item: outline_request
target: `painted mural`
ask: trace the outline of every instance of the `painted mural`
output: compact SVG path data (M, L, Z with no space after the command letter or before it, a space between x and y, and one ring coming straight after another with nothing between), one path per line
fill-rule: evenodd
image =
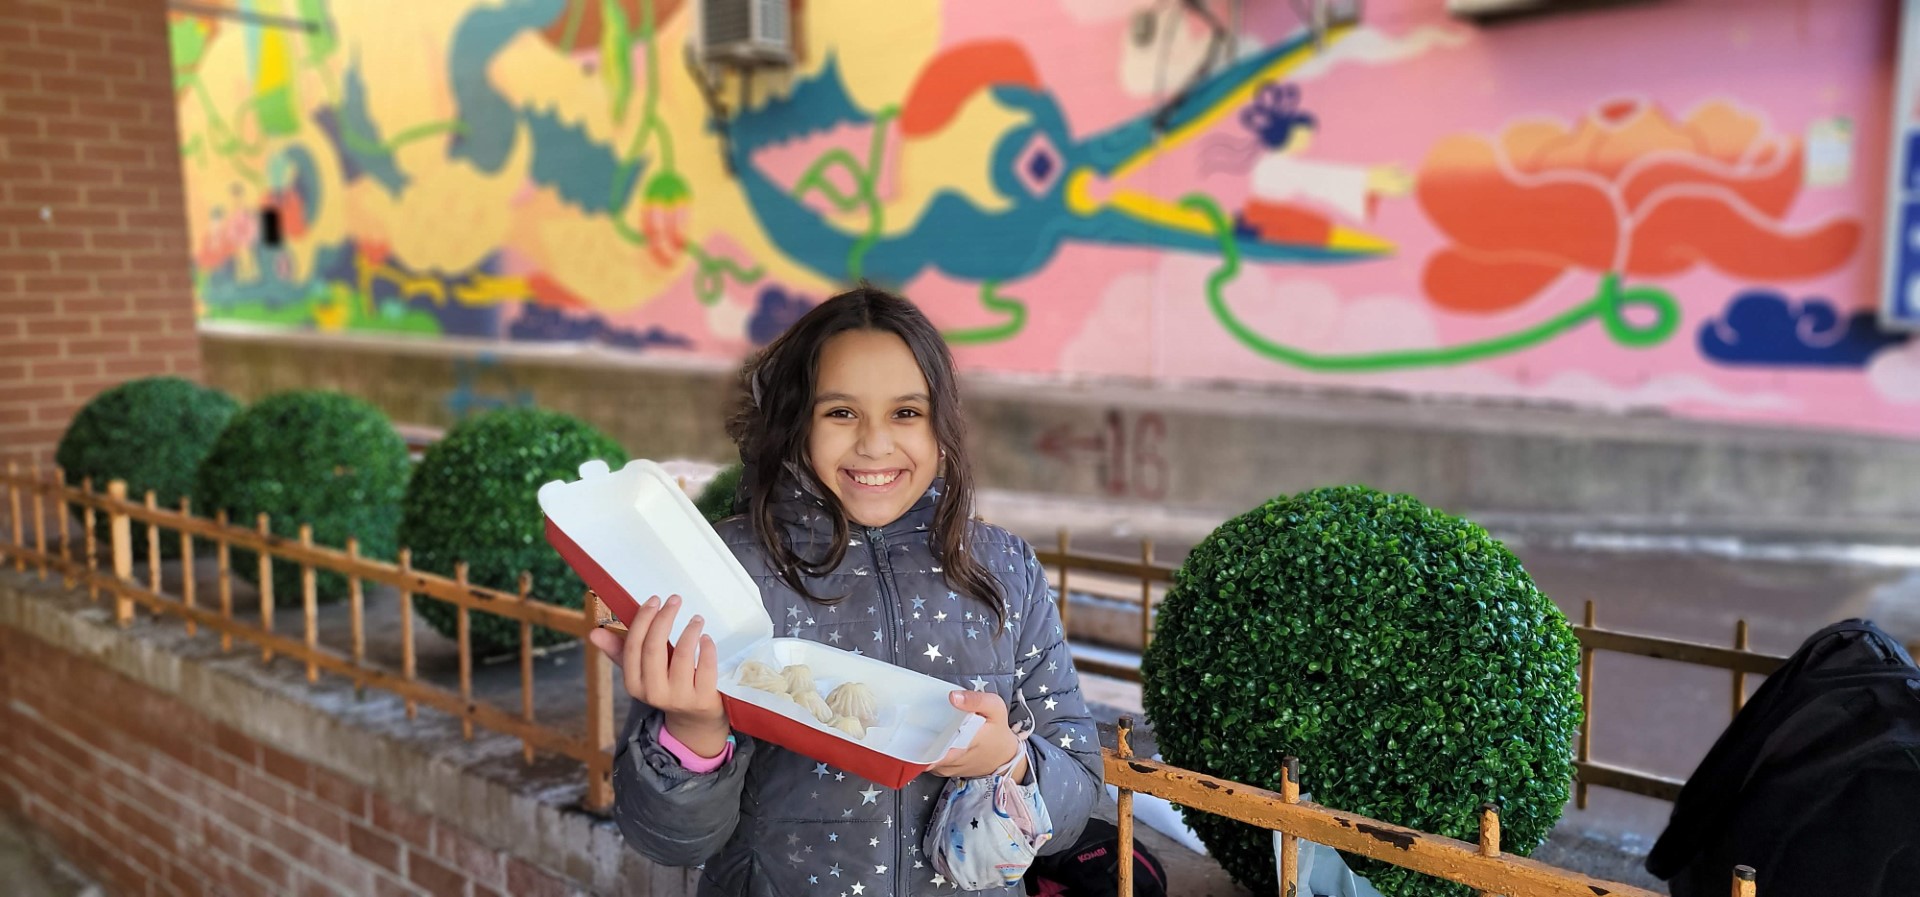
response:
M341 0L236 0L249 13L318 23L306 30L176 13L172 45L202 319L356 333L598 344L622 351L739 358L842 284L861 277L903 290L927 308L971 369L1177 382L1228 381L1494 398L1920 436L1920 340L1879 329L1875 315L1893 5L1875 0L1749 0L1731 17L1723 0L1678 0L1484 27L1448 18L1440 2L1373 0L1359 22L1311 35L1286 4L1249 4L1237 34L1220 31L1171 0L1033 0L922 4L861 0L794 2L799 60L788 70L703 85L688 55L697 5L675 0L497 0L394 4Z

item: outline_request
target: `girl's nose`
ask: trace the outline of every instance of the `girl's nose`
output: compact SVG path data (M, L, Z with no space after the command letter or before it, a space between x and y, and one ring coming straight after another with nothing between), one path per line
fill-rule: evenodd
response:
M864 423L856 449L863 457L880 458L889 455L892 450L892 439L884 424Z

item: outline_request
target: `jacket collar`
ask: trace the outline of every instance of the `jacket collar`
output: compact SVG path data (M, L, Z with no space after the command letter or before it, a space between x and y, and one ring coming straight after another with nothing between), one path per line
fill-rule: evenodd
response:
M833 530L833 514L839 513L837 504L820 495L808 478L800 476L789 463L781 472L772 498L774 518L814 536L829 537ZM902 536L910 533L931 531L938 502L945 491L945 478L936 477L927 490L897 519L878 529L884 537ZM867 528L849 520L849 531L857 533ZM743 484L754 474L750 466L743 475ZM745 511L743 498L741 510Z

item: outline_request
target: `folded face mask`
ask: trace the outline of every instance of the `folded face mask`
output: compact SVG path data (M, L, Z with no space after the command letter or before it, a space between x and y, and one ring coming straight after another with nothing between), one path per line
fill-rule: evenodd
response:
M981 890L1018 884L1034 860L1038 850L1050 840L1054 829L1040 792L1028 742L1033 726L1030 711L1027 720L1015 729L1020 739L1020 749L1013 760L987 776L950 779L943 791L922 845L936 870L963 890ZM1009 774L1022 756L1029 760L1029 783L1021 786ZM1021 708L1025 709L1024 695L1019 697Z

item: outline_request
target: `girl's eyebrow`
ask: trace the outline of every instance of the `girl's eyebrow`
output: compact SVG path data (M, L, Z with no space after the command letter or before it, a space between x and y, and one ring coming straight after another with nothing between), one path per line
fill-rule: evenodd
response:
M836 393L824 393L816 396L815 405L837 402L855 402L854 397L848 394L835 392ZM893 400L897 403L902 403L916 401L930 403L930 398L924 393L919 392L900 395Z

